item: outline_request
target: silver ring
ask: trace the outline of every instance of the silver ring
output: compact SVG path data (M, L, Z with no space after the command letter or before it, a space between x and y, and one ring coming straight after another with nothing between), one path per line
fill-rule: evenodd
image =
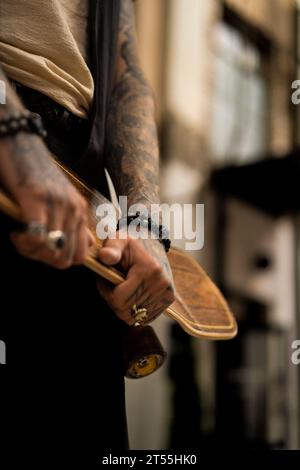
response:
M59 230L54 230L47 233L45 242L48 248L53 251L61 250L65 247L66 241L66 237L63 231Z
M31 221L33 222L29 222L26 226L26 231L30 236L39 237L45 237L47 234L47 230L45 224L42 223L37 221Z

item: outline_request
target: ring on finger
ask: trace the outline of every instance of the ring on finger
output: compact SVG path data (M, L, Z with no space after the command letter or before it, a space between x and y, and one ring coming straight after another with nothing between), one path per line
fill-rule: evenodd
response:
M26 225L26 229L25 230L28 235L35 237L46 237L48 232L47 231L46 225L44 223L36 221L31 221Z
M135 321L134 326L139 326L143 324L147 319L148 317L148 313L146 308L137 308L136 304L134 304L131 308L131 315Z
M52 251L57 252L55 251L60 251L65 247L66 241L66 236L64 232L60 230L51 230L53 231L49 231L46 235L45 243L48 248Z

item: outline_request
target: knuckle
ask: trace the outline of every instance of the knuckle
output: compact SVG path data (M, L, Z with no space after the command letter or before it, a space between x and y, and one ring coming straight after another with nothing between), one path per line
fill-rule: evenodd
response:
M170 304L174 302L175 300L175 291L173 287L171 287L171 288L168 292L168 299L170 302Z
M63 206L65 205L65 196L62 191L56 189L49 189L46 187L34 186L31 191L30 196L31 196L30 200L35 204L41 205L45 207L45 208L50 206L54 207Z
M172 298L172 302L175 301L176 295L176 291L173 286L172 289L170 293L170 297Z
M44 204L46 203L48 198L48 194L46 188L38 185L35 185L30 188L29 198L31 195L31 197L35 202Z
M88 225L88 220L85 213L81 211L78 215L78 222L81 227L83 225L87 227ZM86 233L86 240L88 239L88 235Z
M66 193L66 197L68 206L68 209L71 211L75 211L80 209L80 197L75 190L73 192L73 190Z
M82 197L80 195L80 201L81 209L84 213L86 212L88 208L88 204L86 200Z
M170 282L169 281L166 277L162 277L160 281L160 286L165 290L169 290L170 286Z
M35 182L36 183L30 184L27 188L28 192L37 198L42 197L46 194L46 187Z
M78 207L76 199L77 198L69 197L67 201L67 209L69 213L73 216L77 215L78 209Z
M81 207L80 202L79 202L75 200L71 203L71 207L70 212L74 221L79 225L80 225L86 222L86 219L85 214Z
M50 197L53 202L54 205L57 206L65 206L66 203L64 194L61 194L63 193L57 191L54 195L50 194Z
M158 261L153 261L152 265L150 269L152 274L155 276L159 276L161 275L163 271L162 267Z
M77 207L73 210L72 214L72 218L74 222L76 225L76 229L77 235L79 235L80 229L80 227L83 221L81 210Z
M60 260L54 261L52 262L53 266L54 266L58 269L63 270L70 268L72 264L72 261L67 259L68 258L61 258Z

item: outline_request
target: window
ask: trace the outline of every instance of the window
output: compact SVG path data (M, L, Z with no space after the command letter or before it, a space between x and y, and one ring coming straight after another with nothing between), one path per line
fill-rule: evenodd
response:
M210 140L210 147L212 155L219 164L234 163L245 163L259 158L265 155L267 148L267 84L263 71L263 57L259 50L250 42L245 40L243 35L238 31L224 22L217 26L215 32L215 56L214 77L213 116Z

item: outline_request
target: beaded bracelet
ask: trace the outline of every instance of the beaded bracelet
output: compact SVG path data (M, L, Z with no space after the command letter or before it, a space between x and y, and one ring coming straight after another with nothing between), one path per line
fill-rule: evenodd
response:
M34 133L38 135L43 138L47 137L47 133L44 128L42 120L39 114L32 113L26 110L20 112L16 112L12 115L1 120L0 123L0 138L16 135L17 133L22 132Z
M171 244L171 240L169 238L169 233L166 227L162 225L158 225L155 221L150 218L152 217L147 217L139 212L135 212L137 214L129 215L118 220L117 226L117 230L124 227L128 226L131 222L138 219L139 224L143 227L146 228L155 235L160 242L164 247L166 252L168 252L170 248Z

